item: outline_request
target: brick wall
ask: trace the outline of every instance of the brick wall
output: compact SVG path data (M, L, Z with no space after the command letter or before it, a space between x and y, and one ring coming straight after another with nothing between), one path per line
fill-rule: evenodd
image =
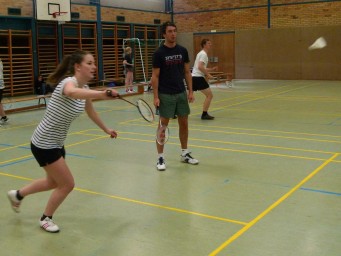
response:
M78 12L80 15L79 19L81 20L85 20L96 21L97 19L97 10L95 6L89 6L72 4L71 7L71 12Z
M170 20L170 14L159 13L128 10L119 9L104 7L102 7L101 10L102 21L107 22L116 22L116 17L119 16L124 16L125 18L125 23L150 24L154 24L154 19L160 19L161 23Z
M316 26L341 25L341 1L329 1L293 0L271 0L270 17L270 24L268 20L268 0L262 0L247 1L239 0L213 0L209 1L193 0L175 0L174 5L174 19L178 26L178 31L182 33L189 32L209 32L213 30L220 32L232 31L244 29L260 29L269 27L274 28L302 27L307 26Z
M160 19L161 23L170 20L171 18L170 14L161 13L153 12L146 12L140 11L119 9L106 7L101 8L102 21L116 22L116 16L125 16L125 23L150 24L150 25L154 24L154 19ZM0 0L0 6L4 6L0 10L0 16L7 16L7 8L10 7L21 8L22 13L20 17L33 17L34 13L34 8L32 0ZM91 6L75 4L71 4L71 12L78 12L80 15L80 20L97 21L97 10L96 6L91 5Z
M8 15L8 13L7 8L10 7L17 8L21 8L21 16L24 17L32 17L33 15L33 3L32 1L24 0L0 0L0 7L1 5L0 11L0 15L4 16Z
M297 27L314 26L337 25L341 25L341 1L339 2L334 2L314 3L295 5L287 5L275 6L271 8L271 27L277 28L286 27Z

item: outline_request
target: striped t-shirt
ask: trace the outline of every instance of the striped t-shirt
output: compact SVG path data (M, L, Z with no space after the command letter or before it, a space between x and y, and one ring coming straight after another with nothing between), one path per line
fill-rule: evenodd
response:
M36 147L44 149L62 148L72 121L84 112L85 106L85 99L75 99L67 97L63 94L63 90L66 83L70 81L74 82L75 86L78 87L77 81L75 77L68 77L61 81L57 86L52 94L51 98L49 101L44 117L35 130L31 139L32 142ZM84 87L87 89L90 87L86 86Z

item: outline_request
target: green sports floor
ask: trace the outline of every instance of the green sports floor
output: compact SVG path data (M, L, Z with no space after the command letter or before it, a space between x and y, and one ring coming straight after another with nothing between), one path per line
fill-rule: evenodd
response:
M171 137L166 146L165 154L167 170L163 172L156 171L155 129L157 124L150 124L141 119L135 107L120 100L95 102L95 107L107 124L118 131L119 137L112 141L83 114L73 124L66 142L67 161L75 177L76 187L54 215L54 219L61 229L59 234L49 234L39 228L38 222L50 193L41 193L25 197L19 215L11 210L6 194L7 190L20 188L32 180L42 177L44 173L33 158L29 148L30 136L44 113L43 109L10 114L10 123L0 127L0 256L46 256L202 256L206 255L247 256L339 256L341 251L341 81L301 81L235 80L232 89L224 85L212 86L214 97L209 113L217 118L213 121L200 120L203 97L199 92L195 94L196 100L191 106L189 147L194 157L201 162L196 166L180 163L180 150L176 120L171 120L170 127ZM152 93L129 97L132 101L141 97L152 103Z

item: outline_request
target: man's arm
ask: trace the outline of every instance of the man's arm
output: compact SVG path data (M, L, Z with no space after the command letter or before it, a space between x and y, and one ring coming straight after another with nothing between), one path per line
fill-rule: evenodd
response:
M160 68L152 68L152 73L151 84L153 89L154 99L154 106L157 107L159 106L158 88L159 82Z
M193 90L192 85L192 77L190 69L190 67L189 63L185 63L184 68L185 79L188 91L188 98L189 102L193 102L194 100Z

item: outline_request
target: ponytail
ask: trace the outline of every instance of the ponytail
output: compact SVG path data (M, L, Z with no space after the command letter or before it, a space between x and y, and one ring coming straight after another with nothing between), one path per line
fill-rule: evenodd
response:
M55 87L56 86L58 85L60 81L69 76L73 76L75 73L74 66L75 64L79 64L82 62L85 55L90 54L89 52L80 50L76 50L75 52L70 55L65 56L62 61L57 67L54 72L49 75L47 79L47 83Z

